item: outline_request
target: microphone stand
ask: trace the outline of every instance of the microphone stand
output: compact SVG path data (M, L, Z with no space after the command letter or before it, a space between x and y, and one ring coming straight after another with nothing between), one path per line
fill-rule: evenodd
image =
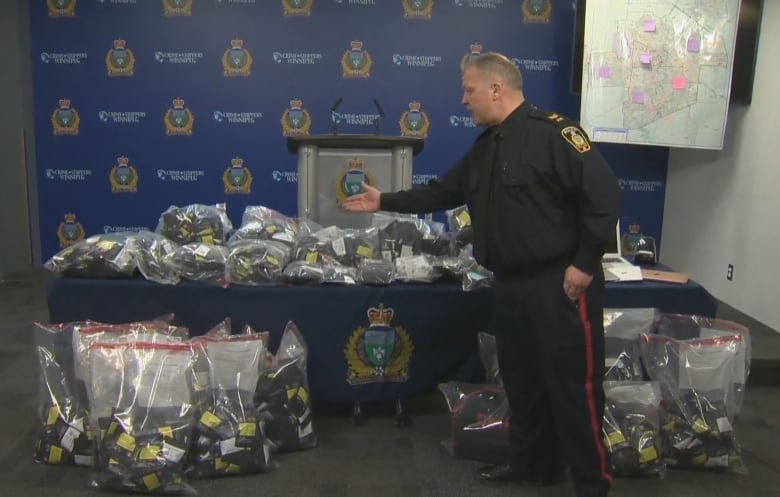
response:
M373 101L374 105L377 110L379 115L374 121L374 131L376 136L380 136L380 120L384 117L384 113L381 105L379 102L378 98L374 98Z
M343 97L339 97L335 103L330 107L332 123L333 123L332 130L334 136L338 135L338 129L339 121L338 117L334 115L338 106L343 102Z

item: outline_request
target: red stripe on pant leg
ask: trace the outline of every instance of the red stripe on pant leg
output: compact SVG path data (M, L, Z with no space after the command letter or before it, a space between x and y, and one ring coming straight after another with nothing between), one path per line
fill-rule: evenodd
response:
M585 292L579 296L578 304L580 319L583 325L585 333L586 357L586 376L584 384L587 398L592 430L596 447L599 454L599 459L602 477L611 483L614 480L607 469L607 459L606 450L602 442L602 434L599 421L599 414L603 419L603 413L596 413L596 408L593 393L593 376L594 372L593 355L593 339L592 328L587 315L587 304Z

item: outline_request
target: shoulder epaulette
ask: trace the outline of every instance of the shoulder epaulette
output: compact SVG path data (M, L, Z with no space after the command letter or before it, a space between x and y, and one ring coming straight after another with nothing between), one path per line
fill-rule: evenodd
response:
M561 126L565 123L569 123L570 121L568 118L560 114L543 110L533 106L529 112L529 117L540 120L545 121L557 125Z

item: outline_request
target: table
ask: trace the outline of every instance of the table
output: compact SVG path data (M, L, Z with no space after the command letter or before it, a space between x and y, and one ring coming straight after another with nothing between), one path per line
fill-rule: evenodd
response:
M707 290L694 280L690 280L685 284L658 282L645 280L630 282L610 282L606 283L605 306L609 308L623 308L654 307L663 313L686 314L697 315L707 317L716 317L718 302ZM671 269L665 266L658 265L648 267L667 271Z
M48 305L51 323L90 319L110 323L149 319L168 313L174 313L176 324L189 327L192 336L202 334L229 316L235 330L246 324L258 331L270 331L270 350L275 352L286 323L291 320L298 326L309 347L308 369L312 400L339 403L391 400L433 391L441 381L481 381L483 373L478 354L477 332L491 332L491 290L486 288L465 292L456 283L396 284L388 286L231 286L224 288L209 283L186 281L176 286L162 285L144 280L57 278L48 285ZM715 316L718 302L700 285L692 281L684 285L644 281L607 283L605 303L610 308L658 307L661 312Z

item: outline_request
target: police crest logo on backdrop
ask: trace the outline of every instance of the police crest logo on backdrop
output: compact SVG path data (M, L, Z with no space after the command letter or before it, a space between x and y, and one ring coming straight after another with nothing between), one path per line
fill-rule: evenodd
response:
M166 16L190 16L192 13L192 0L163 0L164 14Z
M426 20L431 20L434 0L403 0L404 17L405 19Z
M231 160L231 165L226 168L222 176L224 191L227 194L247 194L251 193L251 186L253 179L252 173L248 168L244 166L244 161L241 157L236 157Z
M430 121L427 113L421 110L421 102L414 101L409 103L408 110L403 113L399 121L402 136L420 137L424 138L427 137Z
M461 67L465 66L466 63L472 59L478 56L482 53L483 46L479 43L474 43L470 45L469 52L466 53L461 60Z
M251 67L253 60L250 52L243 47L243 40L234 38L231 42L231 47L225 51L222 57L222 63L225 77L242 76L249 76L251 73Z
M281 122L284 136L308 135L312 123L310 113L302 107L302 100L298 99L294 99L290 101L290 107L284 111L281 118Z
M283 0L282 2L284 15L285 17L298 16L303 16L307 17L311 15L311 11L313 0Z
M47 0L48 13L49 17L73 17L75 14L76 0Z
M191 135L193 131L194 119L194 115L185 105L184 99L179 98L173 99L173 107L168 109L164 115L164 119L167 135Z
M552 5L551 0L523 0L522 8L523 12L523 19L524 23L549 23L552 10Z
M105 62L107 67L108 76L133 76L134 70L135 58L133 52L126 47L126 41L121 39L115 39L113 48L108 51L105 58Z
M393 308L385 308L381 302L378 307L372 307L367 310L369 328L359 327L352 333L344 350L348 366L347 382L352 385L387 382L406 382L409 378L409 365L414 347L410 335L402 326L390 326L394 313Z
M77 135L79 132L80 117L76 109L72 107L70 99L64 98L59 100L59 104L52 114L51 119L55 135Z
M64 248L84 239L85 235L85 231L82 225L78 222L75 214L71 213L67 213L64 217L64 221L59 224L57 232L59 243L61 248Z
M139 178L136 170L133 166L129 164L129 158L121 156L117 158L117 164L113 166L110 172L109 177L112 193L136 193Z
M344 52L341 60L341 64L344 78L366 78L370 77L370 72L372 64L372 59L369 53L363 49L363 42L359 40L353 40L350 44L350 49Z

